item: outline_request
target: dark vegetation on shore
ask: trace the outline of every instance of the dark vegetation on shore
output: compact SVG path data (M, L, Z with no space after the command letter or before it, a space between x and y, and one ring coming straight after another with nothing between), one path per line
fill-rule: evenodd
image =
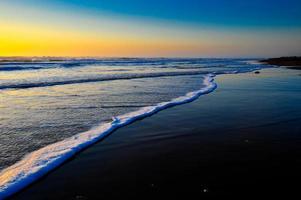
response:
M273 65L282 66L284 66L291 69L300 69L301 71L301 57L300 57L294 56L296 57L288 57L272 58L264 60L261 60L261 62Z

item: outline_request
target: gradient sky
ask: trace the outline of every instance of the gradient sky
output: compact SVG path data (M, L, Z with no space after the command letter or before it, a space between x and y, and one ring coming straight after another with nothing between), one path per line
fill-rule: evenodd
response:
M263 57L278 56L301 55L301 0L254 0L250 1L234 0L123 0L33 0L10 0L0 2L0 56L125 56L138 57L142 56L155 57L159 56L180 57Z

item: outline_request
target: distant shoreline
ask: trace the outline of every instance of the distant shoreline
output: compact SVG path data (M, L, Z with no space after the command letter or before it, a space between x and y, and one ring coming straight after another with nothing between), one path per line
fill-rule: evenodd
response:
M12 62L30 63L49 62L59 62L76 60L87 59L87 60L94 59L99 59L99 58L87 57L50 57L46 56L44 57L0 57L0 65ZM293 56L289 57L269 58L268 59L260 60L261 63L266 64L275 65L285 67L291 69L296 69L301 70L301 56ZM135 59L133 58L122 58L125 59ZM110 59L108 58L101 58L102 59Z
M290 69L297 69L301 70L301 57L294 56L296 57L286 57L274 58L270 58L265 60L261 60L260 62L273 65L282 66L286 67Z

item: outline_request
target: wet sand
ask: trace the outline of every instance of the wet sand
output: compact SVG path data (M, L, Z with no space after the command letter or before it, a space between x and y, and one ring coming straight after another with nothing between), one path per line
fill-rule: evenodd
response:
M232 75L223 75L216 78L218 89L212 93L201 97L192 103L165 110L153 116L134 123L118 130L104 140L82 152L64 165L47 176L16 195L13 199L110 199L121 198L125 199L136 197L143 199L163 197L167 198L182 197L193 199L204 196L239 196L243 197L265 193L271 196L283 194L288 195L298 194L300 189L298 183L301 177L301 92L299 71L278 68L262 70L260 74L251 73Z

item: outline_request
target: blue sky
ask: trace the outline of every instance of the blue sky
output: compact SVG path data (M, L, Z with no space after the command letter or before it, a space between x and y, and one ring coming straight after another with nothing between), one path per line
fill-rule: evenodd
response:
M182 22L205 24L220 26L233 26L246 27L250 26L254 27L258 26L259 27L266 26L271 27L301 27L301 0L254 0L250 1L240 0L142 0L88 0L66 0L62 1L58 0L53 0L51 1L30 1L27 3L41 4L70 7L87 12L105 12L109 14L132 16L135 17L150 18L160 20L170 20Z
M0 41L2 45L0 52L4 55L38 55L115 56L186 56L197 57L201 56L210 57L244 57L301 55L301 0L255 0L249 1L237 0L97 0L10 0L0 2Z

